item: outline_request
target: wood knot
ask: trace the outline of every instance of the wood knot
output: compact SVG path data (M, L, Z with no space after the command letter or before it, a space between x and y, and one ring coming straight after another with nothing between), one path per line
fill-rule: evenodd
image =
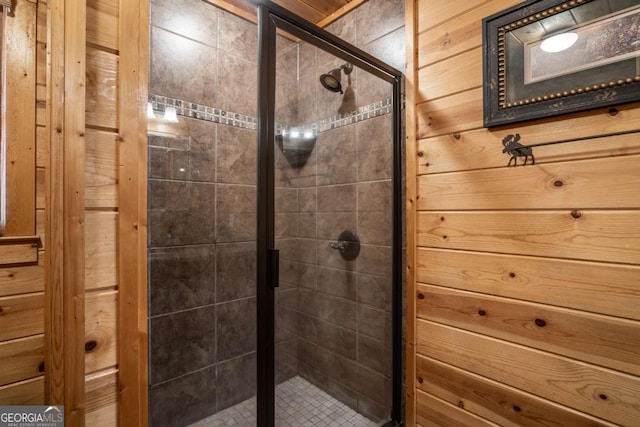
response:
M599 394L598 398L599 397L602 400L607 400L608 398L609 397L605 394Z
M538 318L535 319L535 323L538 327L542 327L546 326L546 321L542 319Z
M486 314L486 311L481 309L481 310L478 311L478 315L483 316L487 315Z
M458 403L458 407L462 409L464 409L464 402L460 400Z
M418 382L422 384L424 380L423 379L422 377L418 377Z
M616 116L619 112L620 111L616 108L611 108L608 110L608 114L613 117L614 116Z
M90 340L85 343L85 352L88 353L89 353L95 350L97 346L97 342L94 340Z
M514 272L510 272L509 275L509 277L514 278L516 277L516 274Z
M578 219L579 218L583 215L581 211L577 210L573 210L572 212L571 210L571 215L574 219Z
M38 371L39 373L43 373L45 369L45 365L43 360L39 365L38 367Z
M423 298L424 300L424 294L422 293L418 293L418 299L422 300Z
M454 139L459 140L461 138L461 134L457 132L453 133L452 135Z
M553 182L553 185L558 188L563 186L564 184L564 182L560 180L557 180Z
M419 151L417 154L418 157L422 157L424 156L424 152L423 151Z
M520 412L521 410L521 408L519 406L515 405L514 404L513 409L516 412Z

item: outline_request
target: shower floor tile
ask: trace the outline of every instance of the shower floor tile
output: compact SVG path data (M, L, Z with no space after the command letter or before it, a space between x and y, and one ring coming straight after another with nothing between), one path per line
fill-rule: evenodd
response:
M276 401L276 426L281 427L372 427L380 425L363 416L331 396L300 377L295 377L277 386ZM243 427L256 426L256 401L254 397L190 425L190 427L224 427L228 426Z

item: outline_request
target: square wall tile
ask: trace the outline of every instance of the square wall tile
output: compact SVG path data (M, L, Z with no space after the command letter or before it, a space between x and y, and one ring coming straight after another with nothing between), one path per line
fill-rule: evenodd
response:
M218 302L224 302L256 295L256 250L255 243L251 242L232 243L218 244L216 248L217 254L217 262L215 270L215 274L217 285L217 298Z
M221 361L230 359L256 350L256 302L255 298L249 298L230 302L218 305L217 310L216 332L217 340L218 360Z
M215 243L215 223L214 218L216 194L215 184L169 181L149 180L149 247L189 245Z
M216 389L218 408L218 412L256 395L256 384L257 372L256 353L253 352L246 355L227 361L220 363L217 367L217 373L218 385Z
M149 388L149 423L151 427L182 427L206 417L216 412L216 390L218 383L215 365Z
M151 24L179 35L208 45L215 48L217 43L218 23L218 8L199 0L150 0L150 18Z
M217 91L215 95L215 104L205 104L215 106L223 110L246 115L256 116L257 102L257 67L256 63L224 52L219 52L218 59L218 70ZM213 73L213 69L208 71Z
M216 222L217 238L218 242L254 241L256 237L256 188L253 186L229 185L223 185L219 184L217 190L217 199Z
M217 49L156 27L151 27L151 35L149 92L205 105L215 106L214 95L217 89L216 83L217 77L216 71Z
M369 0L355 11L355 24L357 28L358 36L358 47L386 34L404 26L405 22L404 9L404 0Z
M219 9L219 21L218 48L227 53L238 56L246 60L257 63L258 53L258 31L257 24L248 21L228 12Z
M150 315L157 315L216 303L216 296L215 277L213 273L216 269L215 245L179 247L149 249L149 297Z
M156 384L208 366L216 362L215 322L216 314L216 306L208 306L200 308L150 318L150 384Z
M356 128L353 124L339 128L323 132L318 136L318 141L316 145L318 168L317 185L327 185L349 183L356 182L357 178L356 133Z
M358 158L357 162L358 178L358 182L381 180L389 180L392 176L392 142L393 136L391 130L391 115L386 115L364 121L356 124L357 132L357 146Z
M255 184L257 175L257 134L254 130L250 130L224 125L218 125L217 130L217 181L221 183L246 184Z
M184 123L190 138L189 161L189 167L190 179L194 181L215 182L216 174L216 125L211 122L196 119L186 118L180 118Z

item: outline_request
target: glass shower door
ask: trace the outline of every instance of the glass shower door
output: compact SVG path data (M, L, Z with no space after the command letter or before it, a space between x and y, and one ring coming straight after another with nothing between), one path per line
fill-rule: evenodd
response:
M272 59L275 63L273 142L269 159L272 170L273 202L272 208L273 246L279 253L278 262L279 279L274 292L274 417L276 426L295 425L315 426L344 425L377 426L392 420L393 360L392 307L394 281L393 277L394 145L393 84L342 58L298 37L279 30Z

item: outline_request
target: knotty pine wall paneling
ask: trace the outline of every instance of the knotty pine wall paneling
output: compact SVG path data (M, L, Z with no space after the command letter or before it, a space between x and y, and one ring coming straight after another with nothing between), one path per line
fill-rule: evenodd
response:
M42 205L48 207L41 216L42 230L46 232L48 253L47 268L47 376L46 401L65 405L68 424L74 426L146 425L146 148L146 118L148 1L90 0L79 2L67 0L48 0L37 24L49 36L38 40L38 47L50 64L39 68L38 107L46 107L36 135L44 144L38 146L37 161L44 169ZM120 45L122 39L129 40L123 51Z
M416 421L420 425L555 426L633 426L640 425L640 176L637 166L640 152L640 102L489 129L482 128L482 18L521 2L517 0L467 0L463 1L409 0L407 10L415 7L416 31L412 35L414 62L408 73L409 85L415 85L415 101L407 109L414 108L413 123L407 122L416 136L413 163L416 172L407 177L417 188L415 229L416 289L407 304L415 306ZM533 148L537 164L507 168L508 156L502 153L502 137L519 132L525 145L569 140L573 142Z
M44 107L41 86L44 80L41 41L47 34L42 32L41 22L43 6L34 1L18 0L14 4L13 14L4 19L6 43L3 47L6 55L5 69L6 75L6 120L3 124L7 146L7 219L4 236L0 238L0 405L38 405L44 403L44 270L42 266L44 194L43 178L44 166L42 133L38 132Z

